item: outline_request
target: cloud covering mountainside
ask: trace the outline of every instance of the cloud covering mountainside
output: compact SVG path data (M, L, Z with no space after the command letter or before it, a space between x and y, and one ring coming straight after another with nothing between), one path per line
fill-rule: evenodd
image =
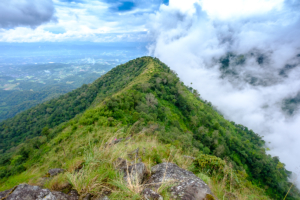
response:
M207 0L200 1L189 0L184 5L179 1L170 1L169 6L162 5L157 13L152 15L148 26L153 44L149 48L150 54L160 59L176 71L185 83L192 83L193 87L197 89L204 99L211 101L228 119L247 126L263 136L268 143L270 154L279 156L281 161L286 164L287 169L299 174L300 162L299 158L300 146L300 113L298 109L298 98L300 90L300 5L299 1L288 0L266 1L256 1L255 5L251 0L241 1L231 0L227 1Z

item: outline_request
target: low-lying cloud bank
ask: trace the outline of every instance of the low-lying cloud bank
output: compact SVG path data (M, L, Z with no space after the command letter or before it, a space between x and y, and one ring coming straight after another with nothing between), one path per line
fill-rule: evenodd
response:
M300 90L300 3L296 0L257 1L247 0L239 5L233 0L224 1L220 0L186 1L183 5L180 1L172 0L168 6L162 5L157 13L153 15L148 25L149 34L154 44L149 47L150 54L160 59L177 72L186 85L192 82L192 86L198 90L203 98L210 101L229 119L249 127L264 137L270 149L270 155L279 156L281 161L285 163L287 169L299 174L300 160L300 113L297 106L297 95ZM286 108L288 102L294 103L289 113Z

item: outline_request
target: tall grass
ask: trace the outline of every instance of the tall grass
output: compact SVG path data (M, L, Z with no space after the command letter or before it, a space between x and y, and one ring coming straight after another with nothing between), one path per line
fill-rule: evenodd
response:
M115 162L118 158L128 159L130 165L138 162L136 157L132 160L127 154L139 148L139 159L145 164L150 175L151 171L151 167L162 162L172 162L185 169L193 169L193 160L186 156L197 156L198 151L185 152L172 145L159 142L155 134L148 135L144 132L136 133L129 139L125 139L117 144L113 144L116 139L123 138L128 138L132 133L131 128L125 129L121 125L114 127L105 127L95 126L92 131L83 126L78 128L72 135L68 134L72 127L68 127L63 131L67 134L62 134L40 149L52 149L44 154L38 163L22 174L9 178L4 185L0 185L0 190L8 189L24 181L33 185L39 184L40 178L46 175L49 168L61 167L67 171L56 177L48 179L44 186L53 190L60 190L69 184L82 195L89 193L95 196L99 196L105 194L110 194L110 199L142 199L140 194L145 186L138 182L131 179L124 180L123 174L116 169ZM215 195L220 199L228 199L229 195L233 195L239 199L243 200L250 199L270 199L262 194L264 194L263 190L254 186L249 182L243 180L242 184L236 181L240 174L227 166L225 174L217 173L209 174L203 170L196 175L207 183L210 187ZM171 199L168 192L169 188L175 183L167 182L163 182L157 191L166 199Z

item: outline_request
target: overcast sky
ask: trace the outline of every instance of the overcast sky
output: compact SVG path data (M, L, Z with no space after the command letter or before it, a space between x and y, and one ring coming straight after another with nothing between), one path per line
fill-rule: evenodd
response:
M294 0L158 0L21 0L0 0L0 42L59 42L70 41L111 42L125 41L130 42L148 42L149 54L159 58L173 69L177 71L181 79L187 84L193 82L193 87L197 89L203 98L210 101L229 119L247 126L263 136L268 143L269 153L280 158L286 165L287 169L298 172L300 165L300 115L298 110L293 116L288 116L282 110L282 102L287 98L293 98L300 92L300 0ZM218 60L229 52L246 57L245 64L238 67L232 62L229 67L236 71L236 76L228 76L221 78L222 74ZM251 84L249 79L259 80L256 84Z

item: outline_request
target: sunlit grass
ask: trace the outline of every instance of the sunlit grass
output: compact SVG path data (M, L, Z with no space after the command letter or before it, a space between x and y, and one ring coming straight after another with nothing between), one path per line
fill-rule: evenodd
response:
M96 126L92 132L85 133L87 127L81 127L69 137L67 133L71 128L66 128L63 133L46 145L53 149L43 156L43 162L16 176L10 177L4 184L0 186L1 190L9 189L18 184L22 183L39 184L41 176L45 176L50 166L64 168L66 172L48 180L43 186L52 190L59 190L67 184L71 184L80 194L84 195L90 193L96 196L106 192L111 192L110 199L141 199L140 194L144 186L135 182L127 182L123 179L123 175L115 168L114 163L119 158L129 159L128 154L139 147L139 157L146 166L148 171L150 172L151 167L161 162L172 162L185 169L189 169L192 164L192 159L185 158L188 152L184 152L172 145L167 145L158 141L155 134L136 133L131 139L129 135L122 126L116 127L98 127ZM220 199L227 199L226 195L233 195L240 199L270 199L262 194L264 191L248 183L247 187L237 188L232 187L231 192L221 176L217 174L210 176L204 173L195 174L209 185L215 195ZM173 185L164 182L159 190L162 196L166 199L171 199L167 190ZM117 138L128 138L115 145L109 145ZM136 160L130 160L133 164L137 162ZM195 156L193 153L189 156Z

